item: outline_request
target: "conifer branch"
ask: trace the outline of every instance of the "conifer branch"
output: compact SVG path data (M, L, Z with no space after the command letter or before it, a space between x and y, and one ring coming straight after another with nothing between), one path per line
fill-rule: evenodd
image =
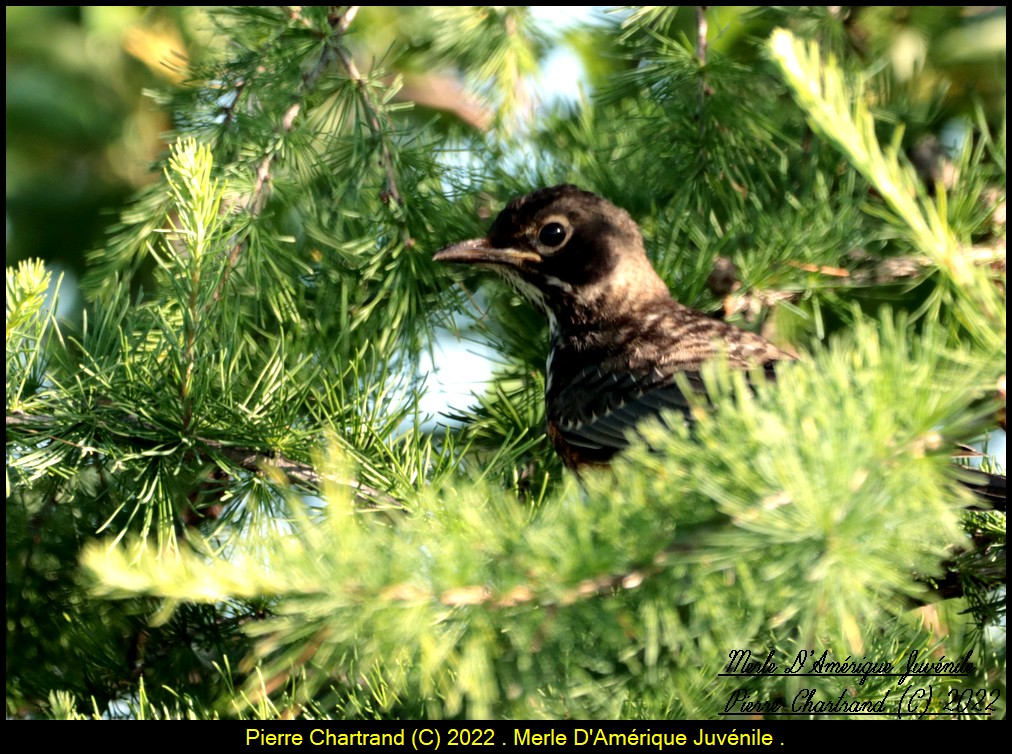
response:
M275 133L275 142L282 136L291 132L307 96L311 93L320 77L336 56L344 59L346 54L340 43L358 11L359 6L348 6L343 14L339 12L340 6L333 6L326 17L332 32L314 66L304 74L292 101L283 114ZM253 188L242 207L253 218L258 217L266 203L269 192L272 163L279 152L272 146L264 154L257 168ZM233 244L224 270L213 299L219 301L232 270L237 265L244 244L237 240ZM306 23L295 8L287 7L290 17ZM243 91L240 87L236 93L236 101Z
M823 60L817 44L800 40L787 30L778 29L769 38L768 49L813 127L836 145L848 158L852 166L866 177L904 226L911 242L932 261L938 270L961 294L956 312L973 335L998 352L1005 351L1005 304L992 282L974 265L949 225L944 209L946 200L943 192L937 202L928 199L909 166L901 161L896 147L882 148L875 131L875 119L865 98L852 96L838 63L832 54ZM979 316L985 314L986 327L982 327Z
M380 160L386 176L386 186L380 197L385 203L392 201L399 206L404 206L404 201L398 186L393 155L381 121L386 117L374 101L367 85L354 60L345 48L337 47L335 51L349 78L360 93L362 103L367 112L366 122L373 136L380 144ZM353 19L358 7L350 6L346 16L350 16L348 23ZM405 235L405 241L411 240Z
M355 502L372 507L401 508L404 504L394 497L359 481L335 477L321 473L312 464L288 457L276 451L230 445L218 440L203 438L188 438L188 448L185 454L188 458L207 460L215 455L228 459L236 468L277 480L275 472L283 473L287 482L305 492L320 493L323 484L328 482L351 488L355 491ZM95 422L93 438L104 439L100 431L105 430L109 441L131 449L161 450L171 444L171 440L157 440L152 438L158 430L155 426L145 424L135 417L124 417L113 431L108 421ZM20 434L22 439L35 442L44 441L68 444L85 453L94 454L94 442L87 449L51 430L65 421L53 415L32 415L17 413L5 416L9 442L12 434Z

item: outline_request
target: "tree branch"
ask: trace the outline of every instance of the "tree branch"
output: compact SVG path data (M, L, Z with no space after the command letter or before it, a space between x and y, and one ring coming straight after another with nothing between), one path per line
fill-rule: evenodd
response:
M396 498L359 481L324 475L307 462L286 457L275 451L229 445L220 441L202 438L188 438L192 444L185 452L188 457L200 458L202 449L209 456L218 456L227 460L236 468L276 479L271 471L282 471L289 484L308 492L319 492L325 481L352 488L357 503L371 507L403 507L403 503ZM48 431L48 427L62 423L58 416L19 414L7 414L6 423L9 443L11 430L38 441L49 441L69 444L91 454L96 453L94 448L82 449L79 445ZM159 431L157 427L145 424L134 418L124 418L122 423L133 430L133 434L116 431L113 439L116 444L145 449L161 449L179 439L153 440L151 435ZM105 424L95 424L96 428L105 429Z
M345 54L339 43L358 11L359 6L349 6L342 15L338 11L339 6L334 6L327 17L332 33L315 65L303 75L300 85L290 104L282 116L280 124L275 130L275 136L280 136L291 132L300 113L307 95L314 87L322 74L336 57L343 57ZM271 166L278 151L268 147L257 168L253 190L242 207L254 218L258 217L266 203L271 176ZM213 297L214 302L219 300L232 270L236 266L243 247L241 242L235 241L229 254L228 261ZM304 22L296 9L288 7L290 18Z
M404 200L398 188L394 165L393 156L385 137L381 122L382 115L370 96L367 85L354 60L343 47L336 47L335 51L346 73L361 95L362 102L367 112L366 122L372 134L381 145L381 161L387 180L386 186L381 197L385 203L391 200L400 206L404 206ZM354 18L353 10L356 14L359 6L350 6L346 16L351 13Z

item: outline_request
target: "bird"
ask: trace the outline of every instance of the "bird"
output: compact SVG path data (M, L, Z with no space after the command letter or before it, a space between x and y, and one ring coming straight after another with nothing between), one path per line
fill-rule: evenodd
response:
M709 361L723 357L732 368L759 371L773 380L777 364L795 357L762 337L677 302L648 259L639 227L628 212L597 195L568 183L538 190L510 201L495 219L485 237L459 242L438 250L433 259L439 262L466 264L492 269L548 319L550 334L545 393L547 433L565 465L573 469L605 465L629 444L639 423L673 409L688 417L691 403L679 383L703 394L701 368Z

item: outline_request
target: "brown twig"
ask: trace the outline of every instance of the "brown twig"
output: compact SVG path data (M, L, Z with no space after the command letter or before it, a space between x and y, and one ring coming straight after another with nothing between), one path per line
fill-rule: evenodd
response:
M696 54L700 69L699 84L699 109L700 127L703 128L703 122L706 97L710 92L704 75L702 71L706 64L708 23L706 16L707 6L696 6L697 33L696 46Z
M705 65L707 49L707 39L708 23L706 17L707 6L696 6L697 26L697 36L696 53L700 65Z
M403 74L403 85L394 100L411 102L424 107L451 113L465 123L482 132L488 131L495 119L492 110L463 88L458 80L452 77L433 73L420 74ZM392 77L387 78L384 83L390 84Z
M269 477L275 472L282 472L290 484L308 492L318 492L326 481L355 490L355 502L372 507L403 507L403 503L392 496L356 480L334 477L322 473L309 463L289 458L274 451L230 445L217 440L201 438L190 438L185 452L189 457L218 456L228 461L233 467L256 474L264 474ZM6 430L15 429L34 439L68 444L90 454L96 454L96 449L92 446L86 449L51 432L47 428L61 422L60 418L49 415L31 415L18 413L6 415ZM120 426L112 435L116 444L138 449L164 448L171 445L173 440L156 440L151 436L158 431L156 427L144 424L135 418L124 417Z
M315 65L304 74L292 101L283 114L275 135L279 136L290 133L301 110L307 93L311 91L322 74L335 58L345 55L340 42L358 11L359 6L348 6L342 15L338 10L339 6L334 6L327 17L332 34ZM272 164L277 152L274 148L268 148L258 165L253 188L242 207L254 218L261 213L268 197ZM228 257L228 261L213 297L213 301L219 301L232 270L237 264L244 244L237 240L233 245ZM297 6L287 6L285 9L291 20L306 23Z
M338 47L335 51L349 78L360 93L362 102L367 114L366 122L371 132L381 145L381 161L386 177L386 184L382 197L386 202L391 200L400 206L404 206L404 200L399 190L395 172L393 156L388 143L385 137L381 121L381 112L371 98L367 85L354 60L344 48ZM357 10L358 6L350 6L345 16Z

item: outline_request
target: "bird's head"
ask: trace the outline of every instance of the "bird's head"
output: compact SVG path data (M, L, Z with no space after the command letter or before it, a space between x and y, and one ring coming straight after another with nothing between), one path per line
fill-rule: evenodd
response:
M580 321L587 317L599 320L610 313L618 313L626 306L654 295L671 296L647 259L639 229L628 213L600 197L571 185L560 185L539 190L509 202L493 223L486 237L460 242L440 250L433 258L438 261L473 264L493 269L501 275L524 297L547 315L554 326L559 319Z

